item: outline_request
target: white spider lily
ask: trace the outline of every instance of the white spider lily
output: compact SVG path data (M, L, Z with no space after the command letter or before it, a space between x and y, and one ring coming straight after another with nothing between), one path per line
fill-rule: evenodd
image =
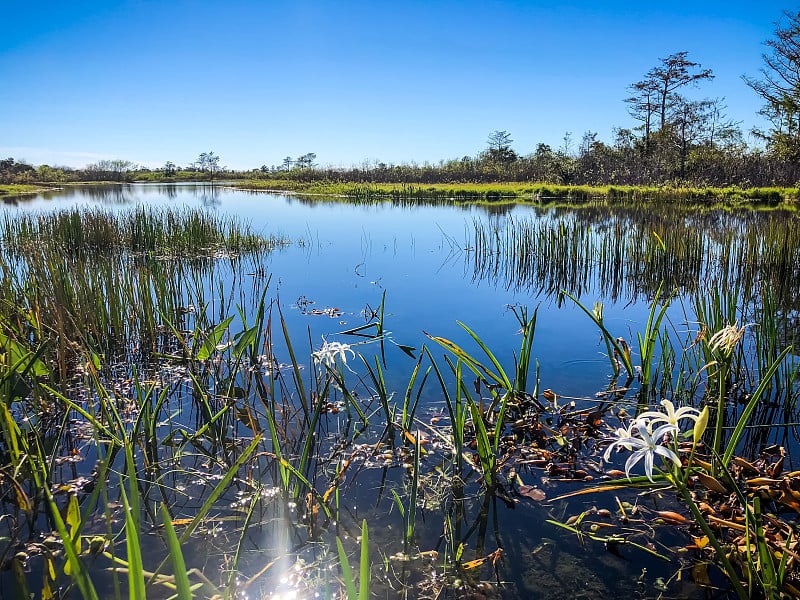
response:
M742 338L748 325L740 327L735 324L724 327L716 333L709 339L708 344L712 351L720 351L727 356L731 355L736 345Z
M608 461L615 446L634 451L625 463L625 474L630 479L630 471L640 460L644 459L645 465L645 472L649 480L653 481L654 456L659 455L681 467L680 459L674 451L660 444L666 434L677 434L677 427L669 423L660 426L651 435L646 421L642 419L637 419L633 422L640 437L633 435L633 426L628 430L618 429L623 435L614 440L604 453L604 459Z
M671 425L678 429L679 427L678 420L685 419L689 419L696 423L701 413L697 409L687 406L681 407L676 410L672 402L666 399L662 399L660 403L666 411L666 413L658 411L649 411L642 413L637 418L641 420L649 419L649 429L652 429L652 424L663 422Z
M628 428L621 427L616 429L614 433L616 440L612 446L615 444L624 448L629 451L633 451L634 447L625 440L635 437L636 425L636 421L634 420L629 424ZM610 447L606 451L606 461L610 455Z
M337 356L341 359L342 363L346 365L348 352L355 358L355 353L349 344L345 344L338 342L329 342L325 339L323 345L318 351L312 353L314 360L319 363L327 365L331 367L335 366Z

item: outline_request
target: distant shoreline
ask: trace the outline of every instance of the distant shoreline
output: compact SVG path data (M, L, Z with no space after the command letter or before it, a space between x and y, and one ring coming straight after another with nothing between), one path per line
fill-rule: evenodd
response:
M237 182L234 188L243 190L346 197L350 198L431 199L467 202L519 202L547 204L553 202L659 202L702 205L719 203L730 206L761 206L795 208L800 201L800 187L765 187L759 188L713 187L631 186L576 186L518 182L449 184L397 183L347 183L327 181L314 181L304 182L289 180L271 179Z
M794 210L800 207L800 187L768 187L744 188L736 187L613 186L562 185L522 182L431 184L419 183L362 183L327 181L300 181L288 179L260 179L232 181L228 179L218 182L223 186L239 190L364 200L432 200L471 203L527 203L543 205L591 203L595 202L620 204L635 203L677 204L704 207L782 208ZM65 186L98 185L123 185L142 182L102 182L92 181L61 184L0 184L0 199L52 191ZM177 185L194 182L180 181Z

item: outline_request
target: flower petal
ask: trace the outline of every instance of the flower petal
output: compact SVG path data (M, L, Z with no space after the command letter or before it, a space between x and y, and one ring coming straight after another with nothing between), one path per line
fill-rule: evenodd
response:
M662 456L670 460L674 463L679 467L682 466L679 458L675 452L668 448L660 445L653 448L653 452Z
M652 436L652 440L656 442L656 443L660 442L667 433L676 434L678 433L678 429L677 425L668 423L659 427L653 432Z
M626 475L630 480L630 471L641 459L649 454L649 450L642 448L632 453L626 462L625 467L625 471Z
M654 455L652 451L648 451L644 456L645 462L645 472L649 480L652 482L654 481L652 476L653 474L653 459Z

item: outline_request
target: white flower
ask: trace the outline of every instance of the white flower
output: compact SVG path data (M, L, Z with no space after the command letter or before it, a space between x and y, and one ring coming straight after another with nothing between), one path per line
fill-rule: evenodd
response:
M621 427L616 429L614 433L616 440L612 446L615 444L622 447L629 451L633 451L634 446L627 441L629 439L635 436L636 420L631 421L627 429ZM610 447L606 451L606 461L610 455Z
M346 366L348 352L355 358L355 353L349 344L345 344L338 342L329 342L325 339L323 345L318 351L312 353L314 360L319 363L327 365L331 367L335 366L337 355L342 361Z
M712 351L720 351L725 355L729 357L732 353L736 345L742 338L746 329L750 325L745 325L740 328L737 324L724 327L716 333L709 339L708 344Z
M606 450L604 454L604 459L609 461L613 448L620 447L630 450L635 449L626 462L625 467L626 476L630 479L630 471L638 462L644 458L645 464L645 472L649 480L653 481L653 466L655 454L672 461L678 466L681 466L680 460L675 452L659 443L667 433L673 434L677 433L677 427L669 423L660 426L651 434L649 430L647 421L643 419L636 419L629 430L618 429L616 433L621 434ZM634 425L640 437L633 436L633 425Z
M640 420L650 419L650 424L662 422L667 423L673 426L677 429L679 428L678 421L682 419L689 419L696 422L701 413L695 408L686 406L676 409L670 400L664 399L659 403L666 409L666 413L658 411L649 411L642 413L637 417Z

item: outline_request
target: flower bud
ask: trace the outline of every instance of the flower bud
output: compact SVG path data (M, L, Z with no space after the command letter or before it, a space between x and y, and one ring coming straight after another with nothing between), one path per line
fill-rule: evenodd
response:
M708 424L709 416L709 410L707 404L700 413L695 423L693 430L693 440L695 445L701 440L702 436L706 429Z

